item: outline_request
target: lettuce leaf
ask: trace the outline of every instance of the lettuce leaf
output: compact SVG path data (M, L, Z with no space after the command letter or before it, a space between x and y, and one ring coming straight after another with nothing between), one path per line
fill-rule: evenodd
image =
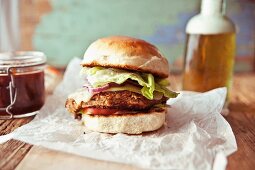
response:
M169 98L173 98L177 97L178 93L173 92L166 88L166 85L170 85L166 79L157 79L155 83L154 76L151 74L135 72L130 72L126 70L117 69L113 68L95 67L90 68L88 67L83 67L82 71L82 74L86 74L89 82L94 88L102 86L108 83L115 82L113 83L121 84L125 82L126 80L130 79L137 82L138 84L142 86L141 91L142 95L151 100L154 98L154 91L156 91L162 93L165 97Z

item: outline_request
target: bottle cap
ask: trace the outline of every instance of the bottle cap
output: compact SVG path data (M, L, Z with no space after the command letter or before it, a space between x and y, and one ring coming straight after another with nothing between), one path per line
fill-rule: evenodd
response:
M222 15L225 10L224 11L225 4L224 6L225 2L224 0L202 0L201 9L201 14L206 15Z

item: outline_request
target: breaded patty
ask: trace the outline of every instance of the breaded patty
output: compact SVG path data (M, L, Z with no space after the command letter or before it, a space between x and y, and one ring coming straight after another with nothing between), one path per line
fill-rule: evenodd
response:
M83 108L93 107L98 108L107 108L125 110L145 110L150 108L154 105L157 104L166 103L167 98L163 97L159 100L150 100L146 98L142 95L134 92L128 91L124 90L126 91L109 91L103 92L96 94L87 102L82 102L79 106L75 101L75 100L71 98L67 99L66 104L67 105L65 105L69 112L75 113L77 112Z

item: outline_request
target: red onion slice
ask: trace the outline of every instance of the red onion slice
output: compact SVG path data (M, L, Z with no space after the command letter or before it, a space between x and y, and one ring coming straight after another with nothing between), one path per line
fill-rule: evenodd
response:
M90 87L89 90L89 91L93 93L97 93L101 92L110 88L110 86L111 85L107 84L100 87L96 88L94 88Z

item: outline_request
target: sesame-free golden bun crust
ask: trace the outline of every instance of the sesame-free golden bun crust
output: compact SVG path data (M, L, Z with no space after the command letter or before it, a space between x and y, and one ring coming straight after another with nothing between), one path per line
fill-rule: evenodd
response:
M105 116L107 115L93 115L83 114L82 117L82 121L85 127L89 130L105 133L115 133L136 134L140 134L144 132L148 132L157 130L158 129L164 125L165 121L166 113L166 111L167 110L163 109L159 111L151 111L146 113L140 112L142 113L133 114L111 115Z
M102 38L97 40L90 45L84 54L84 58L82 62L82 66L92 67L97 66L116 68L142 72L151 73L156 76L164 78L168 77L169 73L169 65L167 60L159 51L155 46L143 40L125 36L112 36L110 37Z

